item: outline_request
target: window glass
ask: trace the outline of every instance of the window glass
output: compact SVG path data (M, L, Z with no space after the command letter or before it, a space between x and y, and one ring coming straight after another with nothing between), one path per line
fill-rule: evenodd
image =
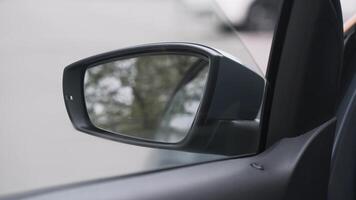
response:
M74 0L1 0L0 5L0 92L0 122L0 196L70 183L128 174L168 167L188 164L221 158L221 156L196 154L146 148L114 142L85 134L74 130L67 115L62 95L62 74L65 66L80 59L97 54L134 45L161 42L194 42L217 48L230 53L247 66L263 73L266 67L272 36L272 32L277 16L278 1L246 0L210 0ZM171 108L171 115L167 117L167 121L172 120L176 108ZM173 100L179 102L182 94L176 94ZM232 31L229 20L239 33ZM192 87L190 82L185 88Z

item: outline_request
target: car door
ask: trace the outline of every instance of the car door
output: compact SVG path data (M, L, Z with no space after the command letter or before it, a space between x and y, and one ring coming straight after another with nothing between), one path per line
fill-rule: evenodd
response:
M262 137L258 154L245 157L232 157L222 160L182 167L178 167L116 178L105 179L50 189L10 198L11 199L130 199L134 200L145 199L247 199L251 200L264 199L326 199L331 155L336 123L336 114L338 87L342 64L343 48L342 17L339 1L335 0L287 0L283 2L281 14L275 34L267 74L267 84L261 116Z

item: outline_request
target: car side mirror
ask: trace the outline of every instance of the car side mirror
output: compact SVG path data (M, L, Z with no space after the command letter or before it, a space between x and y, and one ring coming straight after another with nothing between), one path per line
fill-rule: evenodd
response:
M226 155L243 155L257 153L260 135L259 120L259 115L265 87L265 81L262 76L239 63L231 56L212 48L196 44L184 43L161 43L133 47L102 54L81 60L66 67L63 76L63 89L66 107L71 120L75 128L80 131L108 139L136 145L159 148Z

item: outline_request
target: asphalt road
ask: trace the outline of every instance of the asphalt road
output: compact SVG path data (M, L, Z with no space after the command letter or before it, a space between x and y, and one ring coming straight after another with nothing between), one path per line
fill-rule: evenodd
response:
M62 73L65 66L79 59L100 53L137 44L167 41L183 41L199 43L219 48L236 56L244 63L252 67L256 66L238 37L233 34L223 34L215 29L216 18L199 16L185 10L177 1L167 0L84 0L1 0L0 5L0 117L0 195L13 193L68 183L133 173L163 167L149 162L153 155L162 155L166 152L112 142L83 134L74 130L67 116L62 97ZM240 36L251 51L257 62L264 70L267 62L271 33L249 32ZM183 153L172 159L170 165L182 162ZM193 160L183 162L194 162Z

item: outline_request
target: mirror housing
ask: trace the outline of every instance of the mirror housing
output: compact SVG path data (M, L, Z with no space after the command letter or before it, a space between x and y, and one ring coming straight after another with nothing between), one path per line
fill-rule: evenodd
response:
M63 76L63 90L65 103L68 114L75 128L80 131L96 136L120 142L142 146L202 153L210 153L224 155L247 155L256 153L258 151L260 135L259 115L265 88L265 80L261 75L242 65L231 56L218 50L201 45L188 43L159 43L132 47L98 55L81 60L70 65L65 68ZM143 139L130 137L126 135L116 134L99 128L93 125L89 118L85 102L84 91L84 78L86 70L93 66L116 60L128 58L139 55L143 55L160 54L158 53L167 54L171 53L202 56L209 60L210 67L204 93L197 113L192 126L188 134L184 139L177 143L169 143L150 141Z

